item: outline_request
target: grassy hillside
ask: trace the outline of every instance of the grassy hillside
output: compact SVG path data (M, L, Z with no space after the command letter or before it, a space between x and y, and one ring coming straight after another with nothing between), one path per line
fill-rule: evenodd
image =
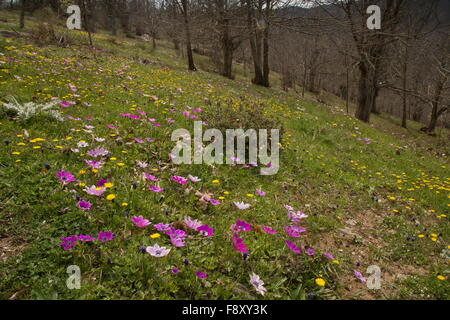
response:
M67 48L33 44L26 36L36 26L29 20L29 30L17 38L0 36L0 100L6 102L12 95L20 103L48 103L54 98L64 102L56 106L65 121L57 121L47 115L19 121L3 110L0 121L0 299L262 299L249 282L249 274L256 273L264 281L268 299L449 299L450 230L449 225L450 191L448 131L436 138L420 135L412 122L408 131L398 127L394 118L376 117L370 126L347 116L336 97L325 97L329 105L316 103L312 96L303 100L295 93L252 86L242 75L234 82L201 70L193 74L185 70L185 63L163 42L153 53L145 42L96 34L94 40L97 51L84 46L85 34L71 33L73 43ZM248 129L267 121L282 125L280 172L274 176L260 176L258 168L238 166L174 165L169 156L174 144L170 138L176 128L193 129L193 118L182 115L185 111L213 124L240 119ZM309 215L299 223L306 231L298 238L289 236L283 228L290 225L286 204ZM63 250L60 239L79 234L96 236L101 232L111 232L115 237L106 241L80 242L69 250ZM186 246L174 248L164 231L157 231L154 226L161 222L187 232ZM239 220L248 223L252 231L238 233L248 249L248 255L238 251L233 247L230 226ZM355 274L356 270L368 278L367 268L373 265L381 267L381 290L370 290ZM81 290L70 290L66 287L67 269L71 265L80 266L82 276ZM213 237L206 237L186 227L184 216L196 219L214 229ZM155 244L171 249L167 257L157 258L142 252L141 247ZM85 162L94 160L89 151L97 148L107 149L108 155L96 158L104 163L100 169L93 169ZM13 15L2 13L0 30L11 30L15 22ZM171 176L198 176L202 181L178 185ZM152 224L139 229L132 223L132 216L143 216ZM64 184L55 176L60 171L70 172L76 181ZM102 196L89 195L84 190L93 185L104 188ZM291 240L303 251L299 254L289 250L285 240ZM248 210L239 210L233 202L242 202L252 205ZM205 201L202 194L219 201L218 206ZM81 210L81 199L91 204L90 210ZM267 234L262 226L277 230L278 234ZM164 192L151 192L150 186L162 187ZM155 182L145 177L144 172L155 177Z

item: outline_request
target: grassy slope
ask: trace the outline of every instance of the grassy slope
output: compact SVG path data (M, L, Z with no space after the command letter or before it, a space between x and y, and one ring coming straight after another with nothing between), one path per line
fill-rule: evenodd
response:
M250 86L247 79L230 81L214 74L201 71L194 74L185 71L185 64L170 49L162 47L154 52L141 42L122 39L111 41L108 36L97 35L95 41L100 50L95 57L86 47L75 45L70 48L28 46L25 41L0 38L0 52L13 59L0 66L0 101L12 94L21 101L48 101L52 97L90 103L92 108L79 104L63 110L64 115L82 119L57 123L44 119L19 122L1 118L0 137L12 143L3 145L0 154L0 240L1 244L0 277L0 298L114 298L170 299L175 298L258 298L248 283L248 273L255 272L266 282L267 298L305 299L308 292L319 298L423 298L448 299L448 280L437 280L438 275L448 276L448 258L441 255L449 244L449 203L450 179L448 175L448 146L441 141L398 128L390 119L375 116L373 125L363 124L348 116L339 107L328 107L283 91ZM280 173L273 177L261 177L256 170L221 166L173 166L167 157L173 146L169 137L176 127L192 128L192 122L180 114L189 106L208 109L208 101L215 103L230 100L235 109L249 102L263 103L267 117L282 117L285 129ZM130 222L131 215L143 215L155 223L180 221L187 214L215 228L216 237L205 239L192 235L185 248L173 248L169 256L159 261L140 253L139 246L157 243L170 246L165 236L155 240L149 238L151 230L139 231ZM297 243L317 250L313 257L292 254L284 244L285 234L270 236L257 231L246 234L243 240L252 251L246 262L230 245L229 227L238 218L256 225L266 224L281 231L288 222L284 208L286 203L309 214L304 224L308 231ZM64 189L55 178L55 172L62 169L72 172L79 181L89 186L106 177L115 185L107 192L117 195L114 202L93 198L83 193L83 187L74 183ZM89 171L84 163L88 156L67 152L82 140L88 141L90 148L101 145L110 151L112 158L97 174ZM226 198L220 206L201 209L194 190L187 192L168 180L174 174L184 176L191 174L203 179L192 188ZM67 253L58 246L59 238L79 233L94 234L100 231L113 231L117 238L106 244L81 244ZM382 270L382 290L369 290L352 274L355 269L365 274L369 265L379 265ZM141 179L142 170L136 167L136 160L148 161L166 191L160 196L148 191L146 182ZM72 292L65 287L66 267L80 265L83 275L82 290ZM136 109L143 110L162 124L161 129L120 117L121 112L136 113ZM94 204L89 214L83 213L76 206L76 194ZM232 201L244 201L253 205L248 211L237 211ZM133 138L154 138L154 144L129 143ZM5 15L0 29L9 30L12 16ZM331 252L339 261L338 265L322 257L324 252ZM208 274L207 280L195 279L194 270L202 270ZM318 287L313 281L320 276L328 282L324 288ZM145 65L136 62L135 57L145 57L155 64ZM78 87L77 99L68 88L69 83ZM267 192L265 198L254 195L257 187ZM166 116L174 118L177 122L170 127L165 121ZM177 276L172 275L170 269L175 266L183 271ZM94 142L93 136L106 138L105 143ZM93 133L85 132L85 125L94 126ZM114 124L118 129L109 129L105 124ZM185 258L190 260L189 266L182 266ZM369 138L372 143L367 144L359 139ZM177 110L176 115L170 112L169 105ZM147 96L158 96L156 103ZM340 102L329 98L334 106Z

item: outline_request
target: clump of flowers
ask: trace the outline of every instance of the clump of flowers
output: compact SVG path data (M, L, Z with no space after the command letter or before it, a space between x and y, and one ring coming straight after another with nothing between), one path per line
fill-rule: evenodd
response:
M75 235L63 238L61 238L61 243L58 245L62 246L65 251L71 250L73 247L77 245L78 241L81 242L92 242L97 240L101 242L106 242L110 241L115 237L113 233L109 232L101 232L97 235L97 239L89 235L85 235L81 234L78 236Z

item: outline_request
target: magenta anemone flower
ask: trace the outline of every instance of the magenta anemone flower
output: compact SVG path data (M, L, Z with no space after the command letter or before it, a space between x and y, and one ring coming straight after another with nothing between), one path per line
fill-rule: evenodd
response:
M206 277L206 274L202 272L198 271L196 271L195 274L198 278L203 279L207 278Z
M245 244L244 244L242 239L238 237L237 233L233 234L232 241L233 246L237 251L245 253L248 252L248 249L247 249Z
M328 258L332 260L336 260L333 255L332 255L329 253L324 253L324 255Z
M256 193L261 196L265 196L266 194L267 193L263 191L258 189L257 191L256 189Z
M154 228L158 231L162 232L166 231L170 231L171 229L171 228L170 224L166 224L160 223L155 225L154 224Z
M188 181L189 180L185 178L180 176L172 176L172 180L177 183L183 185L187 183Z
M76 236L69 236L71 237L61 238L62 243L59 244L59 245L64 247L62 248L66 251L72 249L77 243L78 237Z
M145 219L141 216L138 217L134 216L132 217L132 221L136 227L140 228L144 228L149 225L150 225L150 221L146 219Z
M239 221L236 221L235 230L236 228L237 232L243 231L245 232L252 231L252 226L247 223L247 222L241 220L237 220Z
M85 235L81 234L78 236L78 240L81 242L91 242L95 240L96 239L92 237L89 235Z
M200 226L197 230L200 234L206 237L210 237L214 235L214 229L210 227L207 225L202 225L204 226Z
M295 245L296 244L292 241L286 240L285 242L289 249L290 250L295 253L301 253L301 249Z
M68 172L62 171L60 171L56 173L56 177L65 185L71 182L72 182L76 181L73 175Z
M266 226L262 226L263 230L268 234L275 234L279 233L277 231Z
M186 237L186 233L182 230L174 230L172 227L170 230L165 233L168 235L169 235L170 239L172 245L176 247L181 247L185 246L184 239Z
M150 185L149 190L156 193L159 193L164 191L164 189L156 186L151 186Z
M154 176L146 173L144 173L145 180L146 178L147 180L155 182L159 180Z
M315 254L315 250L311 248L309 248L304 252L309 256L313 256Z
M171 270L174 275L175 273L175 275L181 272L180 271L178 268L174 267L175 268L171 268L173 269Z
M216 206L221 204L221 202L217 200L213 199L206 199L212 204L210 205Z
M298 226L287 226L283 228L289 236L296 238L300 237L302 232L303 233L307 231L303 228Z
M81 210L85 211L89 211L91 207L91 204L88 202L84 200L82 200L78 202L77 205Z
M367 281L365 277L362 274L362 273L356 270L354 270L354 274L356 278L358 278L361 282L365 282Z
M115 236L113 233L109 232L100 232L97 237L97 239L101 242L107 242L112 240Z

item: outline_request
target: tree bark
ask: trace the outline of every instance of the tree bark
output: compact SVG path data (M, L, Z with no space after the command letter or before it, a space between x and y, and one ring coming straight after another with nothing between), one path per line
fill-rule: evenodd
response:
M21 4L20 19L20 29L23 29L25 26L25 14L26 0L21 0Z
M374 103L376 97L375 80L376 82L374 73L370 70L370 66L366 66L365 62L361 62L359 67L360 71L360 76L358 92L358 104L355 116L358 119L364 122L369 122L371 113Z
M188 69L192 71L196 71L197 70L195 66L193 55L191 39L190 27L189 23L188 14L188 5L187 0L181 0L183 11L184 22L185 26L186 46L187 55L188 59Z

